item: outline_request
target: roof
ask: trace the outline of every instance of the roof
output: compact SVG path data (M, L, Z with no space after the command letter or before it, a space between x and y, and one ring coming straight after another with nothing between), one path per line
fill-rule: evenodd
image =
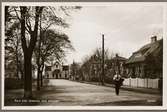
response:
M127 59L123 57L117 56L119 57L115 57L111 60L115 60L126 61Z
M116 55L113 59L112 57L112 61L118 60L121 61L126 61L127 59L123 57L119 56L118 55L117 53Z
M162 43L163 39L159 39L161 40L158 40L155 42L147 44L142 47L137 51L133 53L131 57L126 61L126 64L134 63L141 62L145 61L147 56L151 54L152 55L154 55L154 53L157 49L158 50L159 47L162 47Z

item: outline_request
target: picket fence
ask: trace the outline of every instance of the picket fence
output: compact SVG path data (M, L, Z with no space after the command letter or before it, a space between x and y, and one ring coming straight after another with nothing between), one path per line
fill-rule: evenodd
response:
M136 78L126 78L123 83L123 85L127 86L136 87L151 88L153 88L158 89L159 79L152 79L144 78L146 79Z

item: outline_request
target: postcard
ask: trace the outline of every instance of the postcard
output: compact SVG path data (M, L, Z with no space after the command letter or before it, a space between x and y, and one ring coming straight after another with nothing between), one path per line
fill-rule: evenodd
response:
M141 108L147 110L161 110L166 108L167 100L167 93L165 89L167 77L165 74L167 71L165 67L167 63L166 57L167 13L167 3L163 3L141 2L143 3L123 2L118 3L116 2L61 2L2 2L2 17L1 52L2 61L1 64L1 82L2 100L1 102L3 110L140 110Z

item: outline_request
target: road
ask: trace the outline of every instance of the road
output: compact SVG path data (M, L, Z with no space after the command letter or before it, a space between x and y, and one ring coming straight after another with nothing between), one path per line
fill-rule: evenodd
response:
M39 98L42 99L48 99L47 102L44 100L45 101L39 105L45 105L64 106L77 106L84 105L91 106L89 105L102 106L110 106L114 105L125 106L138 105L136 106L155 105L160 105L161 103L161 96L156 94L150 94L134 92L132 91L120 90L120 94L119 96L115 95L115 89L111 87L100 86L96 85L81 83L67 80L59 79L50 79L48 86L43 88L43 90L41 90L39 94Z

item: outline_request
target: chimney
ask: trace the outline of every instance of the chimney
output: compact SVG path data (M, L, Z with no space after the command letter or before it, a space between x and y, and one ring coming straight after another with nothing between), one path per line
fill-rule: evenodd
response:
M118 57L118 54L116 52L116 57Z
M151 36L151 43L153 43L157 41L157 36L153 36L152 38Z

